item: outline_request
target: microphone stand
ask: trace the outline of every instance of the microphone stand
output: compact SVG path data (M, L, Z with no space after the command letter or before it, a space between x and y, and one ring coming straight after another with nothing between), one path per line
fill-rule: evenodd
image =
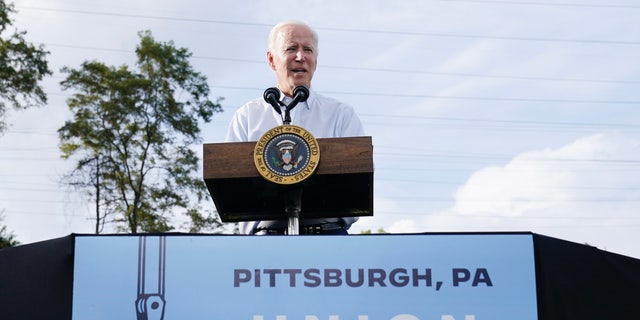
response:
M302 194L303 188L300 186L294 186L285 192L285 211L288 216L288 224L287 235L299 235L299 219L301 210ZM303 86L294 87L294 98L285 109L285 116L283 122L284 125L289 125L291 121L290 111L300 102L306 101L309 96L309 92L307 88Z
M302 195L303 188L300 186L292 186L287 188L283 188L284 194L285 214L286 212L288 218L287 235L299 235L299 221L301 209ZM276 88L270 88L265 91L264 98L274 109L280 116L282 112L279 105L282 104L285 108L284 112L283 125L291 125L291 118L290 111L300 102L306 101L309 96L309 92L307 88L303 86L299 86L294 89L294 98L289 104L285 106L283 102L280 102L280 91Z
M299 221L301 209L302 195L303 190L301 186L294 186L291 188L287 188L284 193L285 211L288 217L287 235L299 235Z

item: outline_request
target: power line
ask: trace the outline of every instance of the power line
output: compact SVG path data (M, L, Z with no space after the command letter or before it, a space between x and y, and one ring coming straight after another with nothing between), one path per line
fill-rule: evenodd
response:
M13 202L22 202L31 204L32 203L49 203L70 204L84 204L91 203L91 201L73 201L65 200L67 201L57 200L53 200L33 199L0 199L0 201Z
M375 68L339 66L334 66L322 65L323 68L330 68L344 70L366 71L379 72L396 73L419 74L425 74L443 76L468 77L484 78L497 79L518 80L545 81L570 82L599 83L622 84L640 84L640 81L630 80L614 80L590 79L568 78L546 77L522 76L496 75L492 75L471 73L440 72L415 70L399 69Z
M7 214L18 214L33 215L54 216L72 217L76 217L91 218L88 214L84 215L78 214L58 213L48 213L38 212L20 211L10 210L8 209L4 212Z
M519 1L508 1L486 0L443 0L441 1L456 2L485 3L490 4L497 4L520 5L549 6L566 7L576 7L599 8L624 9L640 9L640 6L636 5L629 5L607 4L594 4L572 3L541 2Z
M640 100L599 100L563 99L526 98L485 97L479 96L447 96L439 95L417 94L395 94L371 92L357 92L335 91L324 91L332 94L351 95L358 95L386 97L420 98L447 100L471 100L488 101L511 102L533 102L569 104L604 104L633 105L640 104Z
M533 37L514 37L462 34L426 32L404 31L380 30L332 27L323 27L319 26L314 29L344 32L380 34L416 36L443 37L452 38L483 39L513 41L548 42L556 42L611 45L640 45L640 41L624 41L608 40L586 39L567 39L555 38ZM162 20L186 22L203 23L265 27L272 27L273 24L237 21L207 19L185 18L164 16L129 14L109 12L65 9L46 8L30 6L18 6L22 9L45 11L79 14L131 18Z
M599 187L589 186L565 186L564 187L535 185L533 186L524 184L520 186L528 189L531 188L547 190L559 190L582 191L631 191L635 192L640 191L640 189L633 187ZM466 180L466 177L460 181L447 181L411 179L406 179L384 178L376 177L375 181L383 181L407 183L433 184L436 185L454 185L458 186L463 185ZM507 185L489 184L473 184L490 187L496 187L505 186ZM402 197L393 196L392 198L397 199ZM637 173L637 170L633 171Z
M623 127L633 129L640 129L640 124L612 123L597 123L575 122L565 122L543 121L512 120L496 119L461 118L451 117L415 116L417 115L403 115L393 114L389 115L383 114L376 114L362 113L361 116L408 119L413 119L437 121L458 122L490 123L495 124L507 124L520 126L522 125L545 126L552 126L565 127L569 126L584 127Z
M487 198L488 199L465 199L460 202L481 203L493 203L497 204L504 203L512 203L516 204L525 203L613 203L618 202L622 203L635 202L640 202L640 199L607 198L599 199L563 199L543 198L521 199L509 199L499 200ZM393 197L394 200L398 200L416 202L456 202L456 200L452 198L438 197ZM598 219L608 220L609 216L607 216L593 218ZM640 219L640 217L626 217L626 219ZM577 217L559 217L562 219L568 219L575 218Z
M17 188L13 187L9 188L5 187L0 187L1 190L21 191L36 192L46 192L57 193L61 191L60 189L44 189L24 188Z
M359 114L363 119L372 118L381 118L390 122L382 122L378 123L370 120L365 121L368 126L376 125L387 126L413 127L426 128L454 128L457 130L501 130L509 132L524 132L528 131L543 132L590 132L594 130L600 130L613 128L627 132L637 132L640 128L640 124L618 123L602 123L535 121L513 120L489 119L444 117L438 117L411 115L401 115L393 114L389 115L381 114L370 114L365 113Z
M455 167L447 166L446 168L438 167L433 165L428 167L411 167L405 166L401 168L395 167L376 166L377 180L379 177L387 172L394 172L394 174L400 172L411 172L415 173L428 172L435 174L450 173L454 173L465 174L465 178L470 172L478 171L476 167ZM597 173L630 172L638 172L637 168L630 167L616 168L607 167L595 168L582 168L570 167L568 168L562 168L560 172L567 173ZM426 182L433 183L441 183L446 184L450 182L436 181L429 181L414 179L392 179L386 178L385 181L413 182L414 183ZM514 173L529 173L534 172L533 170L524 168L520 168L516 169L510 169L509 172ZM452 183L458 184L458 182L451 182ZM450 163L444 163L448 165Z
M55 158L49 157L30 158L26 157L2 157L1 156L0 161L40 161L49 162L53 160L61 160L60 158L54 157Z
M322 90L323 93L339 95L371 96L378 97L405 98L435 99L442 100L474 100L483 101L506 102L526 102L564 104L601 104L624 105L636 105L640 104L640 100L609 100L569 99L519 98L497 97L467 96L448 96L440 95L418 94L385 93L375 92L358 92L342 91ZM213 85L210 88L245 90L260 91L265 88L249 87Z
M591 159L583 158L585 159L577 158L538 158L534 159L518 159L518 161L526 164L531 163L547 163L570 164L580 164L584 163L610 165L640 165L640 159ZM501 156L487 155L452 155L432 153L410 153L402 154L394 153L376 152L376 156L391 156L394 158L433 158L448 159L452 160L456 159L465 160L471 159L482 160L511 160L511 158Z
M609 222L613 220L635 220L640 219L637 217L632 217L626 216L616 217L604 216L600 217L578 216L547 216L549 215L539 216L532 215L524 216L514 216L495 214L490 214L486 213L482 214L459 214L455 215L449 214L432 214L425 212L416 211L410 212L402 212L381 210L383 211L376 211L376 214L401 215L414 215L423 217L427 216L435 218L469 219L491 219L520 220L568 220L574 220L572 227L575 225L580 226L575 224L575 220L578 219L582 221L587 220L605 221ZM599 226L604 227L601 223Z
M532 103L567 104L593 104L616 105L640 105L640 100L608 100L574 99L546 98L523 98L511 97L455 96L420 94L384 93L376 92L359 92L343 91L323 90L319 92L328 94L376 97L401 98L418 99L451 100L471 100L482 101L505 102ZM238 86L210 85L210 88L241 90L261 91L265 88ZM48 95L61 96L72 96L72 94L60 93L47 93Z
M164 16L144 15L98 11L79 10L36 7L32 6L16 6L17 9L22 9L43 11L56 12L90 15L95 15L117 17L134 18L175 21L188 22L204 23L232 25L256 26L261 27L272 27L272 24L263 23L247 22L223 20L189 18L187 18Z
M507 41L521 41L536 42L573 43L588 44L611 45L640 45L640 41L624 41L608 40L570 39L534 37L524 37L496 36L480 35L460 34L444 33L422 32L398 31L371 30L363 29L334 28L316 28L334 31L353 32L379 34L403 35L418 36L444 37L451 38L474 39L502 40Z
M56 133L51 133L34 131L24 130L12 130L10 129L6 131L6 133L17 134L35 135L50 136L58 136L58 134ZM48 96L51 93L47 93ZM56 130L58 129L53 129Z
M472 73L448 72L385 68L356 67L350 66L324 65L319 66L328 69L347 70L373 72L413 74L419 74L439 76L465 77L512 80L565 82L588 83L624 84L633 85L639 85L640 81L636 80L602 79L563 78L555 77L546 77L507 75L499 75ZM51 43L43 43L45 46L90 50L127 53L135 53L131 50L86 46ZM244 59L224 57L202 56L194 56L191 58L204 60L223 61L241 63L264 64L267 62L260 60Z

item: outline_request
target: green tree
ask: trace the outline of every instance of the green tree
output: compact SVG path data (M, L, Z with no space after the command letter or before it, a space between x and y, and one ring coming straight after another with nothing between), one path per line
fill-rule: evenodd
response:
M380 234L387 234L389 233L385 231L384 228L379 228L377 232L375 233ZM370 230L372 229L366 229L368 230L363 230L359 233L362 234L372 234L374 233Z
M20 244L15 238L14 234L8 231L6 226L0 224L0 249L16 246ZM2 212L0 212L0 223L2 222L3 218Z
M210 91L205 77L193 69L189 62L191 54L185 48L176 48L173 42L162 43L155 41L150 31L139 32L141 41L136 49L137 61L135 71L126 66L114 67L95 61L85 61L79 69L62 68L69 75L61 83L63 90L73 89L75 93L66 101L75 117L58 130L63 159L77 158L77 164L64 181L70 186L81 189L96 201L96 233L103 223L115 223L120 232L163 232L175 229L170 220L179 212L190 218L187 227L191 232L214 231L222 224L211 210L204 213L201 204L210 198L201 176L197 175L199 158L191 147L201 142L199 121L210 122L214 113L221 112L220 98L214 103L208 97Z
M7 107L12 107L16 109L23 109L46 104L46 95L39 83L45 75L51 75L46 58L47 53L41 45L37 47L26 42L24 38L27 32L18 30L12 27L13 21L9 15L16 13L12 4L7 4L4 0L0 0L0 136L7 127L5 119Z

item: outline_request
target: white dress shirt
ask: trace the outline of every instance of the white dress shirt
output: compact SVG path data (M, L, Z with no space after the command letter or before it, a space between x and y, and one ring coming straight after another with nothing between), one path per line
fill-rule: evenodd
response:
M307 102L302 102L290 111L292 125L300 126L309 132L316 138L365 136L362 125L353 108L337 100L320 95L311 90ZM266 131L283 124L284 110L279 114L261 97L248 102L236 111L230 123L226 138L226 142L238 142L257 141ZM287 220L277 221L242 222L239 225L241 233L251 234L254 227L267 228L287 228ZM312 225L327 222L335 222L342 220L347 228L359 218L355 217L348 217L346 218L309 219L300 219L300 226ZM290 99L282 95L285 103L288 104Z

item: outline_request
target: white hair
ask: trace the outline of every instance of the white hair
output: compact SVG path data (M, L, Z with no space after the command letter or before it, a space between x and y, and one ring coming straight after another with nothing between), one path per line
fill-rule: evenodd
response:
M287 20L282 22L281 22L274 26L271 30L268 37L268 51L275 52L277 48L277 39L279 31L284 27L291 26L303 26L307 28L311 31L313 38L315 48L316 56L318 52L318 35L316 31L312 29L309 25L302 21L296 20Z

